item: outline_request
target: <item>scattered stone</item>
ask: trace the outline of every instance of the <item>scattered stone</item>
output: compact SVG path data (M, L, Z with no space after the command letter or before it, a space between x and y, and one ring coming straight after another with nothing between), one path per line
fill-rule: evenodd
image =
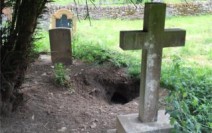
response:
M44 73L40 76L46 76L47 74L48 73Z
M70 81L70 77L67 75L65 75L65 79L66 81Z
M60 128L62 129L58 129L58 132L64 132L68 129L65 127Z
M32 116L32 120L36 119L35 118L34 113Z
M93 129L94 128L97 126L95 122L93 122L91 126L89 127Z

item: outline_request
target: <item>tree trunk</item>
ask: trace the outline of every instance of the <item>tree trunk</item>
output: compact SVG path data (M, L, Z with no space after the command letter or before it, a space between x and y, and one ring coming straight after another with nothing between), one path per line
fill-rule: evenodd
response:
M27 69L29 57L29 54L31 50L32 38L37 23L37 19L44 7L47 0L16 0L15 4L13 8L13 17L12 22L9 22L9 27L6 27L8 34L2 35L1 33L1 39L5 40L1 43L0 49L1 51L1 65L2 63L0 74L1 80L0 97L1 95L0 105L1 113L8 114L17 107L18 103L19 103L23 100L23 96L18 91L24 79L26 69ZM5 39L5 35L8 37Z

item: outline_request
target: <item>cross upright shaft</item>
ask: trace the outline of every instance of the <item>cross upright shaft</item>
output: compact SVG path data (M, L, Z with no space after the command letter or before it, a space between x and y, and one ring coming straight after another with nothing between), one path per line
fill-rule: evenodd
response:
M161 61L162 59L162 47L183 46L185 43L185 37L186 31L179 29L164 29L165 23L165 15L166 5L162 3L146 3L144 13L144 21L143 30L137 31L121 31L120 36L120 47L124 50L131 50L142 49L142 57L141 80L140 91L139 116L140 120L144 122L151 122L157 120L158 105L160 82Z

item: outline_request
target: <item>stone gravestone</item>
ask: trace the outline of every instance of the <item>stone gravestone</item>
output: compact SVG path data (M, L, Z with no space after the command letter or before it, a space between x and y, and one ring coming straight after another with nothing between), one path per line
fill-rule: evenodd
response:
M76 16L69 10L65 9L61 9L57 11L52 15L51 19L51 23L50 27L51 29L59 27L62 27L71 28L72 32L76 33L74 32L76 32Z
M71 41L71 33L70 29L66 28L57 28L49 30L50 43L51 51L51 57L53 64L58 63L62 63L66 65L70 65L72 64L72 60Z
M162 49L165 47L183 46L185 43L185 39L186 31L179 29L164 29L165 23L165 16L166 4L160 3L145 3L143 30L137 31L121 31L120 36L120 47L124 50L131 50L142 49L142 57L141 80L140 90L139 111L139 115L135 114L122 116L118 116L117 121L117 133L140 133L147 132L156 133L161 132L165 133L170 131L171 127L167 118L164 111L159 111L159 117L158 114L158 105L160 82L161 63L162 57Z
M66 9L61 9L52 15L51 28L53 29L49 30L50 43L51 49L51 57L53 64L58 63L62 63L68 65L72 64L72 53L71 42L73 34L71 33L76 31L76 20L74 14L70 11Z

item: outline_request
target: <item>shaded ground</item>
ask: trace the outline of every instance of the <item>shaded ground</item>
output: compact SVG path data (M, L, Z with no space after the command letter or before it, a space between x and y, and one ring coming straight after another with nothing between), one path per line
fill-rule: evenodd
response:
M101 66L90 64L86 64L75 60L73 65L67 68L69 72L71 83L71 87L74 91L73 93L67 89L57 86L54 81L53 68L49 56L42 56L33 63L32 63L27 72L26 78L21 90L24 94L24 103L9 117L0 117L1 123L0 133L56 133L60 132L71 133L105 133L109 129L115 128L116 115L122 114L137 113L138 107L138 97L137 99L139 88L139 81L128 77L123 69L118 69L109 64L105 64ZM165 94L165 90L161 90L161 95Z

